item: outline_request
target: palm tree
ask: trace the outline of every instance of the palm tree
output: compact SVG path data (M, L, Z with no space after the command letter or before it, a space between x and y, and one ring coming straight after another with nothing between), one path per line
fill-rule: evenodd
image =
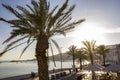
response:
M96 41L92 40L93 41L83 41L84 47L85 45L84 49L89 56L90 56L91 64L94 65L94 58L93 60L96 49L95 45ZM94 70L93 72L92 70L92 79L95 80L95 75L94 77L95 73Z
M77 50L76 46L73 45L68 48L70 50L66 53L69 54L71 57L72 55L73 61L73 66L75 66L75 57Z
M96 41L92 40L93 41L83 41L83 44L86 46L83 48L90 57L91 63L93 66L94 62L94 58L93 60L96 49L95 45Z
M109 47L108 49L105 45L101 45L97 47L97 53L101 55L102 55L103 59L103 64L105 67L105 61L106 55L109 51Z
M68 8L68 0L66 0L64 4L56 11L58 4L54 9L50 11L50 3L45 0L38 0L40 1L31 0L31 5L26 5L27 7L27 9L24 7L17 5L16 8L21 11L19 11L15 10L15 9L8 5L3 4L1 5L5 8L14 15L15 15L16 18L11 20L7 20L3 18L0 17L0 21L6 22L7 23L12 25L10 26L14 29L11 32L11 36L2 43L6 43L10 41L14 38L15 41L14 41L7 45L7 46L0 54L1 55L2 55L8 51L12 50L12 49L17 47L23 44L27 43L27 45L23 50L20 56L20 58L25 51L32 43L36 41L35 51L35 55L37 60L38 68L39 80L49 80L48 67L48 62L47 64L48 57L46 53L46 51L49 47L49 41L51 37L57 34L60 34L65 35L65 33L69 31L75 27L75 26L84 21L84 19L73 22L71 22L71 16L73 9L74 11L75 5L72 6ZM21 42L23 40L26 42ZM18 43L19 41L19 44L15 44ZM28 9L29 7L29 11ZM19 39L18 37L19 35Z
M87 59L87 56L84 50L82 49L84 48L81 48L77 50L76 55L75 57L79 59L80 65L80 70L82 70L82 64L83 60Z

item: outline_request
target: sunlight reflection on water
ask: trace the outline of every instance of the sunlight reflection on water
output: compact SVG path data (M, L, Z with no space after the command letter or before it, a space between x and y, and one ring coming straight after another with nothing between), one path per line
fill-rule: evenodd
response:
M0 78L2 78L14 76L26 74L30 74L32 72L37 72L37 63L35 62L21 62L23 63L19 62L20 63L13 62L9 62L7 63L1 63L0 66ZM56 69L61 68L61 63L57 61L56 60L56 65L58 66L54 67L53 63L54 62L50 62L49 66L49 70L52 70L54 68ZM72 64L72 62L68 61L70 62L63 62L63 68L70 68Z

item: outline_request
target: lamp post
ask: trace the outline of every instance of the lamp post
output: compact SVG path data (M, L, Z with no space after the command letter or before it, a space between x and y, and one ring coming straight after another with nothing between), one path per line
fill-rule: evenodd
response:
M60 54L61 60L61 72L62 70L62 50L61 50ZM60 48L62 49L62 47Z

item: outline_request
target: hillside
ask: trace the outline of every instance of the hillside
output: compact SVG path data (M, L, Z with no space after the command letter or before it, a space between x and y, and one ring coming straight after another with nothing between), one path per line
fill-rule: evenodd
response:
M72 57L67 54L63 53L65 54L62 54L62 59L63 61L72 60ZM60 54L56 54L58 55L54 55L55 61L61 61L61 58ZM50 55L49 60L53 60L52 55L51 57Z
M13 62L27 62L36 61L36 59L30 59L28 60L17 60L5 61L0 61L0 63ZM67 54L63 53L62 56L62 61L68 61L72 60L72 57ZM55 61L61 61L61 57L60 54L56 54L58 55L54 55ZM49 60L53 61L52 55L51 57L50 55Z

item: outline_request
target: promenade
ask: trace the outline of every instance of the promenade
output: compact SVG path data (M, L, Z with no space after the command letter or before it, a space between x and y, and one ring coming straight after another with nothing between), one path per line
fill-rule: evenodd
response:
M25 74L23 75L15 76L1 79L0 80L31 80L31 74ZM50 70L49 73L50 79L51 77L51 75L60 74L61 73L61 69L56 69L53 73L53 70ZM65 72L65 74L69 74L71 72L68 70L71 70L71 68L66 68L62 69L62 72ZM38 80L38 75L39 74L35 73L35 79L33 80Z

